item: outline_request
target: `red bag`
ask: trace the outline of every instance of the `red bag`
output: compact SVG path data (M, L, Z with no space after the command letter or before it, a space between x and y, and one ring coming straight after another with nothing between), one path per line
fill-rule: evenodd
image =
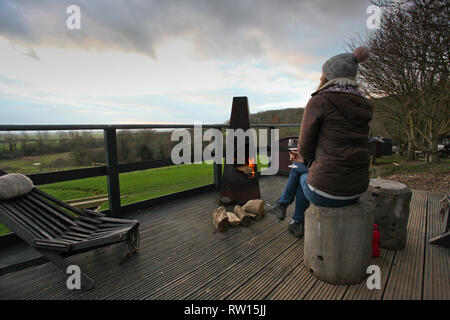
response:
M380 233L379 233L377 224L374 224L373 227L373 232L372 251L372 257L379 257L380 255L380 249L379 245Z

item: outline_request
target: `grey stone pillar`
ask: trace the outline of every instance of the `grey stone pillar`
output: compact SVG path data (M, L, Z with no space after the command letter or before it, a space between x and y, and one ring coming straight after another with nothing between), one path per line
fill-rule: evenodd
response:
M371 179L368 189L363 198L376 204L375 218L375 222L378 226L380 234L380 248L395 250L403 249L406 245L407 227L409 216L412 193L410 189L403 183L385 179Z
M352 205L338 208L319 207L313 204L305 211L304 265L308 270L312 271L314 276L319 279L334 284L354 284L362 282L367 276L366 272L372 255L372 245L374 214L374 207L370 202L361 200Z

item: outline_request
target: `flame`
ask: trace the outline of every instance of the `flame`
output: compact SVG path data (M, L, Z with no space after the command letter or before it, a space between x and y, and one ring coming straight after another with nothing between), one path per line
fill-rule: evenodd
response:
M252 178L255 177L256 173L256 165L255 158L253 157L249 159L249 162L248 167L250 167L252 171L250 172L252 172L251 176Z

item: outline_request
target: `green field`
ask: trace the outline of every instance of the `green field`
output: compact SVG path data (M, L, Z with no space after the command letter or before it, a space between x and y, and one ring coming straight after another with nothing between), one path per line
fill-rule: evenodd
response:
M73 169L76 167L52 168L47 167L47 164L61 158L66 159L69 157L70 151L65 153L60 153L44 155L29 157L23 157L18 159L10 160L0 160L0 169L7 172L20 172L26 174L53 171L59 171ZM38 163L41 165L34 165Z
M446 173L450 172L450 159L441 159L439 163L427 163L423 161L419 161L407 162L402 158L398 156L385 156L376 159L376 165L370 168L370 177L374 178L393 175L394 174L428 173Z
M122 206L128 204L157 197L167 194L185 190L196 187L213 183L213 170L212 166L205 164L193 164L189 165L180 165L119 174L121 196L124 196L121 201ZM107 194L107 179L103 176L44 185L39 187L43 191L47 192L64 201L74 199L98 195ZM107 203L104 203L101 209L108 209Z

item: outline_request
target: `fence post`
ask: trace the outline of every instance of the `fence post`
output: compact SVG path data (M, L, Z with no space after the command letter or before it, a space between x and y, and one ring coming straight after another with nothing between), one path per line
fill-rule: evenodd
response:
M118 168L117 145L116 129L110 128L104 130L105 151L105 155L107 170L107 180L108 196L110 215L113 217L119 217L120 215L121 204L120 201L120 190Z
M275 127L269 127L268 134L268 147L267 151L268 157L268 167L270 168L272 164L272 152L271 154L272 148L272 130L275 130Z
M214 183L216 190L220 190L222 183L222 164L223 158L220 163L217 163L215 161L213 166L214 168ZM221 131L221 128L216 128ZM217 150L216 151L217 153Z

